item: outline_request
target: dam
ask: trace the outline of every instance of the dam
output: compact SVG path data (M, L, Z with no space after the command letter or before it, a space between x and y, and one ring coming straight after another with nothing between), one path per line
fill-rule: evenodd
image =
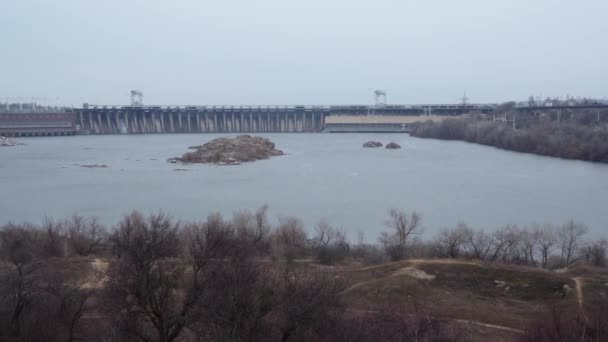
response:
M418 121L458 115L471 112L490 113L496 105L455 104L403 105L336 105L332 106L316 105L225 106L173 106L133 105L129 106L111 105L91 105L85 104L80 108L48 108L0 106L0 135L13 137L24 136L93 134L140 134L163 133L258 133L281 132L291 133L302 132L406 132L409 124Z
M156 106L87 106L81 109L75 109L80 129L95 134L138 133L221 133L312 132L334 131L331 125L338 125L327 118L340 116L365 117L383 116L387 118L371 131L402 131L404 127L403 119L397 121L397 117L412 117L425 120L424 116L439 115L459 115L471 111L488 112L494 109L489 105L418 105L414 106L400 105L365 106L352 105L336 106L299 105L289 106L188 106L180 107ZM341 131L348 130L348 124L341 124ZM373 127L361 121L359 126Z

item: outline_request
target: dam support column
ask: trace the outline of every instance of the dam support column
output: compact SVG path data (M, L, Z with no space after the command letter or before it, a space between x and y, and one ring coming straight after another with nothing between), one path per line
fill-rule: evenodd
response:
M111 112L107 112L106 115L107 128L107 132L105 133L113 133L112 125L110 120Z
M243 110L241 107L240 115L240 119L239 129L241 133L246 132L245 128L244 127L244 115Z
M88 114L89 129L92 133L94 130L92 118L92 114L90 111Z
M97 114L97 126L96 133L102 133L102 127L101 114L99 111Z

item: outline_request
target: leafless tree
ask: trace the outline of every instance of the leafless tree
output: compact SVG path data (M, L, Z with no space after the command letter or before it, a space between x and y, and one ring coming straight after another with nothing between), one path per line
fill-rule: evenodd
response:
M516 226L512 225L507 225L494 233L493 246L493 250L491 255L489 258L490 261L499 261L508 262L512 256L514 249L516 248L519 241L519 230Z
M239 238L247 245L255 249L259 253L264 254L268 252L269 245L270 227L268 223L267 216L268 206L264 205L256 210L255 213L245 210L238 211L233 214L232 224Z
M459 223L454 229L443 229L440 233L437 239L437 243L440 249L440 255L455 258L459 257L464 250L465 244L470 238L473 233L471 229L467 225L463 223Z
M53 220L52 218L46 217L43 224L41 229L45 234L43 250L46 257L47 256L62 257L68 255L65 247L65 227L63 223L58 221Z
M211 271L205 272L204 290L191 313L189 327L196 335L198 339L208 341L245 341L268 340L272 330L269 317L279 304L276 294L281 286L272 270L272 265L257 263L246 255L241 255L237 249L229 258L220 263L214 263Z
M283 273L281 279L281 287L278 299L280 304L273 317L273 324L279 331L278 341L303 340L317 340L325 334L331 332L335 322L342 314L343 307L339 295L344 289L343 283L338 279L319 273L305 272L301 270L286 269Z
M608 240L602 239L598 241L588 241L584 243L581 249L581 256L585 263L593 266L604 267L608 265L606 252L608 248Z
M256 226L255 227L254 242L257 244L268 239L270 232L270 226L268 223L267 213L268 211L268 205L264 205L256 210L255 215Z
M65 224L68 240L71 247L78 255L88 255L94 252L103 242L106 236L106 229L98 223L98 219L94 217L86 218L78 215L74 215L68 220L66 220Z
M491 233L488 233L483 230L477 230L475 231L471 231L467 237L466 235L468 250L469 248L471 257L476 259L483 260L487 260L492 253L491 252L495 245L495 235Z
M379 239L380 242L389 256L394 260L400 260L404 258L406 254L407 245L411 236L416 235L421 233L421 215L415 211L410 214L394 209L388 211L389 219L384 223L391 230L388 232L383 232Z
M294 217L279 217L279 224L274 233L274 247L276 252L279 256L284 257L289 261L297 257L303 256L307 243L307 236L301 221Z
M549 257L556 243L555 231L552 225L546 224L544 226L535 228L534 233L536 237L538 243L541 256L541 268L548 268L548 263Z
M192 269L194 285L197 286L199 281L200 273L203 272L212 260L224 257L230 253L234 246L231 240L234 239L234 232L231 224L225 221L219 212L208 216L207 220L204 222L187 224L184 230L186 237L185 245L186 249L186 256Z
M529 230L525 229L520 231L520 247L522 251L523 260L521 260L524 264L529 265L537 265L536 254L537 256L537 249L540 243L539 238L535 231L531 229Z
M72 263L62 258L46 258L48 251L43 247L48 245L48 231L29 225L7 225L0 229L0 270L0 332L0 340L31 341L74 341L79 338L82 314L86 311L85 304L92 293L83 287L88 278L88 270L76 267L83 264Z
M561 257L565 265L568 266L575 261L576 254L581 246L580 246L583 236L587 233L588 229L585 225L571 221L561 226L557 233L557 239L561 252Z
M320 263L325 264L332 264L345 258L350 248L346 238L346 234L344 230L337 229L333 227L325 220L321 220L315 227L315 234L312 240L313 249Z
M24 314L27 308L32 302L36 296L40 280L39 274L43 265L40 259L40 254L39 244L32 232L25 229L21 226L9 224L3 227L0 232L2 259L8 263L8 267L4 267L0 271L4 279L1 283L2 287L1 298L0 302L2 303L0 310L4 311L2 316L9 321L4 327L11 330L12 336L19 337L22 333L24 322Z
M107 300L113 303L117 313L121 314L123 327L125 332L144 341L157 341L166 342L173 341L179 337L187 324L186 317L194 305L198 293L196 288L192 287L183 288L184 267L179 263L171 260L179 255L179 224L161 213L145 218L136 211L122 219L111 239L117 258L112 262L108 273Z

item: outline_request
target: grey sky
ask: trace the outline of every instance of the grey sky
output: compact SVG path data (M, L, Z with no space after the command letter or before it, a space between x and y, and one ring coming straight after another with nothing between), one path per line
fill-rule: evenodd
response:
M490 102L526 98L531 95L608 97L607 0L520 0L499 1L485 0L364 1L350 0L249 0L245 1L167 0L1 0L0 5L0 97L46 97L70 105L80 105L84 102L103 104L127 104L130 90L138 87L144 91L144 102L150 104L312 104L371 103L371 88L386 88L389 103L457 102L465 90L473 102Z

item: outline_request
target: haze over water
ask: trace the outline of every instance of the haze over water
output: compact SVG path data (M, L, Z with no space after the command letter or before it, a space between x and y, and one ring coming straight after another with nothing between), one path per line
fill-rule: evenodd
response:
M388 208L422 212L426 238L442 228L464 222L476 228L493 229L507 224L558 223L571 219L587 224L593 236L606 236L608 227L606 208L608 201L608 165L558 159L510 152L468 143L421 139L396 134L264 134L288 155L235 166L186 165L170 164L165 159L186 153L188 146L199 145L223 134L180 134L176 135L131 135L58 137L19 139L28 145L0 149L0 225L9 221L41 222L45 216L63 218L74 213L97 216L106 224L114 224L124 214L135 208L149 214L160 209L180 219L201 219L214 210L229 214L238 209L253 209L268 203L273 224L279 215L293 215L302 219L309 231L319 219L326 218L332 225L345 227L353 240L358 229L363 230L367 241L374 241L382 229ZM394 141L402 145L402 150L364 149L360 145L367 140ZM84 168L74 164L107 164L110 168ZM182 167L189 171L174 171Z

